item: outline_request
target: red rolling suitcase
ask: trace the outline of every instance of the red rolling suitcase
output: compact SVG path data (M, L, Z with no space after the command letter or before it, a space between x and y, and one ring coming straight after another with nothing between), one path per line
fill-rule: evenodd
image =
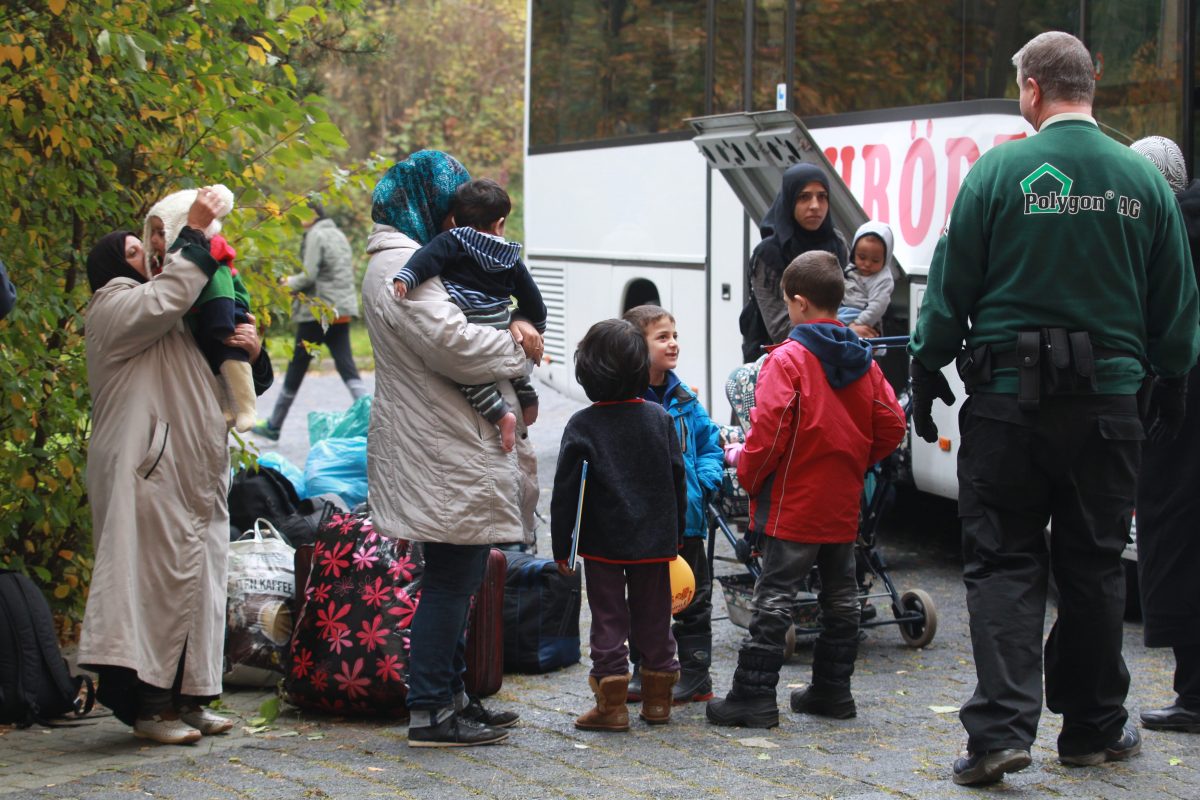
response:
M490 551L482 585L474 596L469 614L465 650L466 670L464 678L467 694L479 697L485 697L495 694L501 688L503 675L504 647L503 619L504 595L507 562L503 551L494 548Z

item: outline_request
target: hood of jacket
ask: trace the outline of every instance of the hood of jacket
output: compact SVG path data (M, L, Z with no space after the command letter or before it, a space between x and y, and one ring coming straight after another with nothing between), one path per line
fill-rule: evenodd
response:
M479 266L487 272L494 273L510 269L519 261L521 247L519 243L509 242L500 237L467 227L458 227L450 230L451 235L458 240L464 249Z
M866 374L872 363L871 347L859 338L851 329L835 321L816 321L795 326L788 337L798 342L820 360L829 384L835 389L844 387Z
M380 252L395 249L417 249L422 245L395 228L388 225L376 223L368 236L366 250L368 256Z
M868 221L857 229L850 247L850 266L854 267L854 251L858 241L864 236L870 234L879 237L885 245L884 270L889 268L894 248L894 237L890 227L885 223L874 221Z

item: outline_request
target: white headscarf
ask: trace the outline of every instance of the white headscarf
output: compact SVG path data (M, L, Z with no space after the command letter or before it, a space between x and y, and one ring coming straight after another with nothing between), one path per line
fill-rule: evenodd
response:
M1164 177L1177 195L1186 188L1188 183L1186 163L1179 147L1174 141L1162 136L1151 136L1135 141L1130 148L1150 160Z

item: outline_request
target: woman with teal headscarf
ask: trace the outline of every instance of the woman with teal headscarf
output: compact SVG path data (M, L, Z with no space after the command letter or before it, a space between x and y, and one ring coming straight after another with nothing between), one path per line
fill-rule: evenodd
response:
M464 167L448 154L422 150L390 168L373 192L372 219L377 223L368 240L369 263L363 285L363 314L375 354L376 384L368 440L368 468L372 522L380 533L423 543L425 563L420 604L412 622L409 672L410 746L436 747L488 744L505 739L518 716L511 712L490 712L464 693L463 637L471 595L480 587L491 546L524 541L524 511L536 503L536 485L526 480L517 460L532 451L523 437L511 454L503 450L497 430L473 411L457 385L498 382L510 403L517 401L507 380L523 374L526 358L541 359L541 338L529 322L517 321L511 333L469 324L437 278L424 282L397 301L390 279L418 248L451 225L454 191L470 178Z

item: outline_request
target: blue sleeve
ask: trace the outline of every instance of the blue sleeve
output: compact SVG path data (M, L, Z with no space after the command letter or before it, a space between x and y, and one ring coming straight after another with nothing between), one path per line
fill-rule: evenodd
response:
M524 263L519 261L513 266L515 277L514 296L517 301L519 313L533 324L540 333L544 333L546 328L547 310L540 291Z
M0 260L0 319L3 319L11 311L15 304L16 296L16 291L8 276L4 263Z
M720 430L697 400L696 405L697 411L695 420L696 458L697 477L701 488L707 491L719 489L724 476L724 452L720 445Z

